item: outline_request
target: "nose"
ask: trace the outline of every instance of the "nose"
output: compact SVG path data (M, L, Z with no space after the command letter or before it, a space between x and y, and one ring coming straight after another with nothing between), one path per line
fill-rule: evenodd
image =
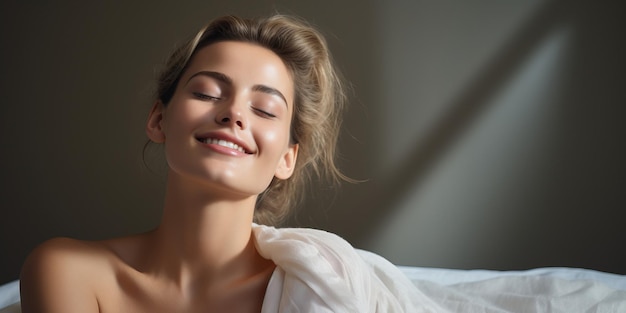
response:
M224 103L220 111L216 114L215 119L215 123L225 126L229 126L236 127L244 130L247 126L247 122L243 109L242 105L235 103Z

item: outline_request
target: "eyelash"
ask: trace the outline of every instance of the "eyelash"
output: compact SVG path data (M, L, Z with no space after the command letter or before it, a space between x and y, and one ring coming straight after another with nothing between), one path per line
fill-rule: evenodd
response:
M199 99L203 100L212 101L216 101L221 100L221 98L208 95L202 93L194 92L193 95Z
M221 100L221 98L212 96L197 92L193 92L193 94L196 98L207 101L216 101ZM258 108L252 108L252 109L259 114L269 118L276 118L276 115L273 114Z
M258 108L252 108L253 110L259 114L263 115L270 118L274 118L277 116L273 114L266 111L262 110Z

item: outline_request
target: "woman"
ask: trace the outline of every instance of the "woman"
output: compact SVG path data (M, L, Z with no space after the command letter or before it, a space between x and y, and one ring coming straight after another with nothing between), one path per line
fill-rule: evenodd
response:
M304 183L313 175L329 178L335 182L343 178L333 161L344 97L324 40L318 32L301 21L285 16L248 20L230 16L214 20L194 38L174 52L159 79L156 101L148 117L146 132L151 141L164 145L168 171L162 223L154 230L144 234L96 242L87 242L61 238L48 241L33 251L25 263L21 274L22 312L322 312L415 311L414 287L390 264L378 256L357 251L337 236L320 231L301 229L278 229L253 223L272 224L281 220L295 203Z

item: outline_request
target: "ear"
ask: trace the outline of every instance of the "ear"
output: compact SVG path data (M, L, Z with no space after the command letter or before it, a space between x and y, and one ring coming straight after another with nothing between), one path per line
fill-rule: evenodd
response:
M164 116L164 112L165 108L160 100L155 103L150 112L148 118L146 128L146 134L150 140L156 143L161 143L165 142L165 135L163 131L162 123Z
M275 173L275 177L283 180L288 179L292 175L295 168L297 158L298 148L298 144L291 144L286 151L280 160Z

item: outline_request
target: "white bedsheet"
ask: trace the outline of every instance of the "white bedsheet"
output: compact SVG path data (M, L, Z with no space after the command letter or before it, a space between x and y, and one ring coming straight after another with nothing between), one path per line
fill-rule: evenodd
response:
M19 281L14 281L0 286L0 313L17 313L21 312L19 304L20 297L19 294Z
M525 271L473 271L403 267L402 269L425 295L440 306L442 311L449 312L561 312L565 313L576 312L626 312L626 277L589 270L569 268L544 268Z
M468 282L475 282L505 276L541 276L554 277L569 280L590 280L600 282L614 289L622 290L626 291L626 276L587 269L562 267L549 267L526 270L514 271L476 270L466 270L422 267L398 266L415 284L418 281L429 281L443 285L450 285Z

